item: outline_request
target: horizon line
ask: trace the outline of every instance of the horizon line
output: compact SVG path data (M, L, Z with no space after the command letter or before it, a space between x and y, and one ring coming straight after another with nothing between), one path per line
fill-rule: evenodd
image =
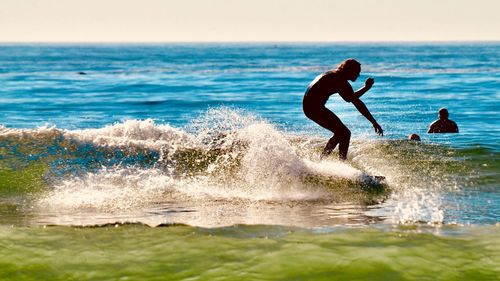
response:
M0 41L0 44L69 44L100 44L104 45L109 44L135 44L139 45L156 44L348 44L387 43L401 44L412 43L445 43L500 43L500 39L496 40L379 40L381 41L373 40L358 41L356 40L349 40L329 41L325 40L311 41L289 40L276 41L262 40L238 40L232 41L228 40L210 41L131 41Z

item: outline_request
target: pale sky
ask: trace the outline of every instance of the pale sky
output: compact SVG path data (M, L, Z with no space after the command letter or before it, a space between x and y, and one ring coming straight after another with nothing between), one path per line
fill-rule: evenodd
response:
M0 0L0 42L191 42L238 41L326 41L330 42L347 41L500 41L500 0L293 0L22 0Z

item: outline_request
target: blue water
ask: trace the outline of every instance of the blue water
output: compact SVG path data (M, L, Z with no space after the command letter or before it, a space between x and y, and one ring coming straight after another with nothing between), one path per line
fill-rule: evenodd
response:
M442 197L461 206L458 210L451 208L447 213L451 221L491 224L499 221L499 175L497 157L500 150L500 43L406 44L371 43L333 44L215 44L102 45L0 45L0 124L9 128L36 128L40 126L52 126L69 130L99 128L128 120L152 118L157 123L183 128L211 108L227 107L249 113L265 120L280 130L307 136L329 137L329 133L303 116L301 102L306 87L315 76L334 67L346 58L355 58L362 63L362 76L352 85L355 89L363 86L363 81L368 77L375 77L375 85L362 99L384 129L385 137L376 136L370 124L354 108L336 95L331 97L327 106L335 112L352 131L354 140L400 140L412 133L420 134L423 143L440 145L461 151L456 159L473 158L478 167L462 182L467 182L480 174L481 181L472 183L473 190ZM426 131L429 124L437 118L437 110L442 107L448 108L451 117L459 126L460 134L427 135ZM463 206L472 206L468 213Z
M346 58L353 57L363 64L362 76L352 85L355 89L361 87L365 77L372 76L376 79L375 87L363 98L390 138L400 138L411 133L417 133L424 136L429 123L435 121L439 107L448 107L451 118L458 123L462 134L454 137L453 142L458 145L482 145L495 149L499 148L500 53L500 45L493 43L480 44L274 44L110 45L0 45L1 123L7 126L28 128L51 123L62 128L94 128L128 119L151 118L181 126L208 108L223 105L246 109L283 127L301 131L317 128L302 115L301 104L303 93L309 82L318 74L333 67ZM350 106L334 95L328 105L357 133L369 133L372 127Z

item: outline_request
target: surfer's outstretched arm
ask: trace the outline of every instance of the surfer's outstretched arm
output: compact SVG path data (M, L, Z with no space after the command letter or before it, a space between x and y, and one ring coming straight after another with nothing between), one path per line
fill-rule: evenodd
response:
M364 103L358 98L351 101L359 112L372 123L376 133L383 136L383 130L379 124L376 121Z

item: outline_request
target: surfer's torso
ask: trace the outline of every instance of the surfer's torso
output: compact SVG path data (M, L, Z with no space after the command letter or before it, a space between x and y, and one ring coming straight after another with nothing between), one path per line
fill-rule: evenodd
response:
M324 106L331 95L337 93L341 93L341 95L347 102L346 96L353 92L352 88L346 79L342 77L337 73L333 71L329 71L318 76L310 83L305 94L303 102L305 107L311 107Z

